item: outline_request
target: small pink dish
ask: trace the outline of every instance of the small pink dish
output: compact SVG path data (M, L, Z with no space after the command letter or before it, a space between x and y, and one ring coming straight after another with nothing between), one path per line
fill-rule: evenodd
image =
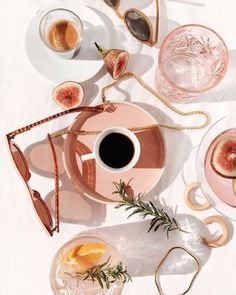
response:
M82 162L81 156L92 152L97 135L78 135L68 134L64 147L64 160L67 172L69 177L81 193L82 192L86 196L96 201L104 203L113 203L119 200L117 195L111 194L115 189L113 182L119 182L121 179L126 182L132 179L130 184L135 195L141 193L146 194L152 190L159 181L163 173L165 166L165 156L166 156L164 139L162 133L159 128L136 132L135 133L140 143L141 153L138 162L133 168L127 171L118 173L112 173L104 169L96 163L95 158ZM157 123L155 119L146 111L140 107L132 103L122 102L112 102L113 112L91 113L87 112L79 115L72 124L69 129L75 132L82 130L103 130L112 127L117 126L125 128L144 126Z
M236 113L225 117L216 122L207 132L202 141L199 147L197 158L197 177L199 181L199 184L203 192L206 197L215 208L216 210L234 220L236 220L236 196L233 190L233 180L228 178L223 177L220 175L212 168L211 161L212 154L215 147L219 140L226 135L232 136L236 136Z

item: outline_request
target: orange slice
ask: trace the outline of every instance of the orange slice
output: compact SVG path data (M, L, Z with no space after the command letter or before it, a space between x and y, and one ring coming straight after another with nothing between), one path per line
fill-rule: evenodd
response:
M92 254L99 254L103 255L107 248L107 245L102 243L89 243L81 246L79 246L78 253L79 255L84 256Z
M84 244L76 247L70 250L65 256L64 260L64 264L73 266L74 271L83 272L95 265L101 259L105 252L107 248L107 245L102 243L87 243L89 244Z
M78 246L74 248L67 253L67 258L69 261L72 260L76 259L78 254L77 254L79 250L81 247L82 246Z

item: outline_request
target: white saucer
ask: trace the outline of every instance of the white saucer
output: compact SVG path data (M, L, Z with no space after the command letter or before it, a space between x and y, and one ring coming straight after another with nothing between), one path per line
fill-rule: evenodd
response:
M95 75L103 66L103 61L99 55L94 43L95 42L105 48L109 48L110 46L109 34L102 19L90 8L77 4L73 1L67 1L62 5L60 1L54 2L56 3L43 9L44 12L57 8L66 8L73 11L81 18L84 28L84 39L79 54L73 59L68 60L60 57L53 53L45 46L39 35L39 26L40 18L36 12L34 17L30 23L26 33L25 45L28 58L35 69L41 74L47 78L58 83L67 80L72 80L82 82L87 80Z

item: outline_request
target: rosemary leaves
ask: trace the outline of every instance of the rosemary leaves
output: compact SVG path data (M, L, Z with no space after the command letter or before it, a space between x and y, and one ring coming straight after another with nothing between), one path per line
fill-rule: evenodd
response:
M177 222L175 218L169 217L167 213L163 209L159 209L155 207L153 203L150 201L147 203L141 201L141 193L136 197L128 197L126 192L130 190L129 181L126 185L121 179L119 183L114 183L116 189L112 194L117 194L121 197L121 201L119 203L115 208L119 208L124 207L126 211L133 210L127 218L129 218L136 214L140 214L144 219L148 216L152 217L148 231L149 232L152 230L156 231L161 228L167 233L168 238L171 231L179 231L186 232L181 229Z
M110 258L110 256L107 261L101 264L94 265L94 266L90 268L85 272L81 273L82 272L77 272L73 275L67 272L65 273L68 275L79 280L90 280L94 283L96 281L98 282L102 289L104 286L108 289L110 288L111 284L120 280L124 283L129 282L127 281L132 281L131 277L128 273L127 268L123 266L123 263L121 262L114 266L110 266L109 262Z

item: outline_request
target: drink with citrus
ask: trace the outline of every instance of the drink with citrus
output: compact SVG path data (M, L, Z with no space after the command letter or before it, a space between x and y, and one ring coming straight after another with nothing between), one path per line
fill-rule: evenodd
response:
M51 284L54 294L75 295L118 295L121 293L123 286L123 281L130 279L126 269L123 265L120 254L117 249L106 242L96 237L91 236L79 236L66 244L58 251L53 261L51 271Z

